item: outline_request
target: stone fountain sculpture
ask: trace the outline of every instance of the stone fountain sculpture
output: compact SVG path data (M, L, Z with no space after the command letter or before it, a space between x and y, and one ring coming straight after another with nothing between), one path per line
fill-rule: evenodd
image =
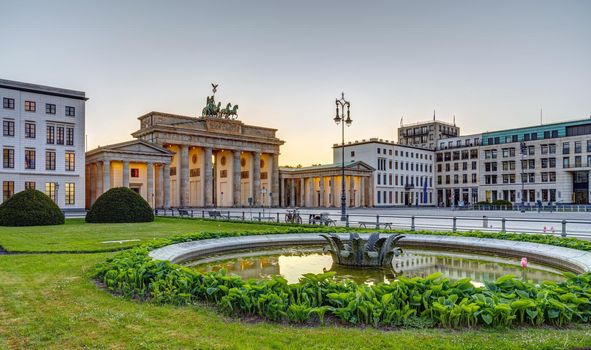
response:
M320 234L328 241L329 245L325 247L324 250L330 252L335 263L348 266L357 267L391 267L393 258L402 254L402 249L395 244L404 236L399 234L389 235L386 237L380 237L379 233L372 233L367 241L360 238L359 234L355 233L350 233L349 241L346 243L342 241L339 235L332 233L328 234Z

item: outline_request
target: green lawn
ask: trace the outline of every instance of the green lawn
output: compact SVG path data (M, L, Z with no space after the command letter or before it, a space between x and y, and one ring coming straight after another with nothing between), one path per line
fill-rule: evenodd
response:
M126 300L112 295L96 286L89 276L89 269L115 253L103 253L81 254L38 254L0 255L0 349L61 349L84 348L116 349L141 348L232 348L263 349L273 348L312 349L320 348L429 349L567 349L578 347L591 347L591 326L579 326L567 329L539 328L453 331L437 329L380 331L371 328L361 329L334 326L318 327L295 327L265 322L253 323L224 317L208 306L178 307ZM101 247L102 240L139 238L143 240L180 233L202 231L260 229L261 225L209 222L175 219L158 219L156 223L124 225L86 225L78 220L70 220L67 225L55 227L0 229L0 245L14 250L94 250Z
M269 228L269 225L261 224L239 223L191 219L167 218L157 217L155 221L150 223L116 224L86 224L83 219L67 219L65 225L24 227L0 227L0 246L8 251L17 252L51 252L108 251L121 248L134 246L151 239L171 236L176 234L212 231L243 231L258 230L262 228ZM123 240L134 240L127 242L102 243L110 241L121 241Z

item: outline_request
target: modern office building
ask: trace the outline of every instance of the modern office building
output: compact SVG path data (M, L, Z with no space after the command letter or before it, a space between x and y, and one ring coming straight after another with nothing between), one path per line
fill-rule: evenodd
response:
M578 120L483 133L479 156L480 164L480 187L479 196L482 201L506 200L516 203L523 203L531 204L540 201L545 204L549 202L581 204L589 204L591 195L589 185L591 169L591 119Z
M455 120L453 124L434 119L430 121L428 121L401 125L398 129L398 143L402 145L414 146L420 148L433 150L437 147L439 140L449 138L460 136L460 128L455 125Z
M434 171L433 167L434 157L434 151L398 144L392 141L373 138L367 140L356 141L345 144L344 151L345 163L361 161L376 169L373 178L373 206L394 206L407 205L430 206L435 205L434 188ZM336 143L333 147L333 161L336 165L341 162L343 146Z
M0 140L2 151L2 166L0 170L0 181L3 193L0 200L5 201L15 193L28 188L35 188L45 193L51 198L64 210L83 210L85 205L85 173L84 169L85 159L85 103L87 99L84 92L7 80L0 80L0 96L2 103L0 114L3 130Z
M475 134L458 137L444 139L439 141L435 155L435 173L436 181L435 186L437 190L437 205L441 206L464 205L473 204L479 201L480 170L479 157L479 151L481 144L482 134Z

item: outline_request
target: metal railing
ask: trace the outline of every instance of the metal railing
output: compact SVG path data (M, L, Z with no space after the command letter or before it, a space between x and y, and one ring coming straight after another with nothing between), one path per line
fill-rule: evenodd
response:
M453 215L449 216L435 215L406 215L396 214L392 215L363 213L347 214L345 222L340 220L340 214L336 212L305 211L301 210L299 214L302 225L319 225L369 228L386 230L437 231L465 232L470 231L493 232L533 233L585 238L591 239L591 220L552 218L529 218L478 216L469 216ZM269 223L297 223L287 219L287 209L269 209L263 210L258 208L253 210L243 209L159 209L154 212L158 216L201 218L205 219Z

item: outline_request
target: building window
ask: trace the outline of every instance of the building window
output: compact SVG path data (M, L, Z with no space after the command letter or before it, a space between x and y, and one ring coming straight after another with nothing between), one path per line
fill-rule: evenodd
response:
M31 112L35 112L36 110L36 102L32 101L25 101L25 111Z
M11 120L3 120L3 136L14 136L15 123Z
M55 170L56 168L56 153L55 151L47 150L46 153L46 170Z
M74 129L71 127L67 127L66 130L66 145L71 146L75 145L74 144Z
M3 151L3 168L14 168L14 149L10 148L4 148Z
M36 183L31 181L27 181L26 183L25 181L25 190L34 189L36 188Z
M569 142L564 142L563 145L563 154L569 154L570 152L570 147Z
M14 181L3 181L3 201L5 201L11 198L14 194Z
M50 114L55 115L56 113L56 105L54 104L46 104L46 114Z
M75 184L73 183L66 183L65 186L65 204L67 205L71 205L75 204Z
M563 160L563 168L569 168L570 166L570 158L568 157L564 157Z
M355 155L355 151L351 151L350 154L351 157L354 157Z
M241 174L240 172L241 179L248 179L249 177L249 171L241 171Z
M57 129L57 138L56 143L59 145L63 145L64 143L64 127L60 126L58 126Z
M33 149L26 149L25 152L25 169L35 169L35 163L36 151Z
M582 145L581 141L576 141L575 144L575 148L574 153L581 153L582 151Z
M36 124L33 122L25 122L25 138L35 138L36 136Z
M193 168L195 169L190 169L190 177L199 177L200 175L200 168Z
M137 168L131 168L131 172L130 170L131 176L133 178L139 178L139 169Z
M587 141L587 152L591 152L591 139L590 139L588 140Z
M47 145L48 144L54 144L55 142L55 126L51 125L47 125L46 132Z
M71 116L71 117L75 116L75 107L67 106L66 105L65 110L66 116Z
M49 197L55 202L56 200L56 183L54 182L46 182L45 185L45 194Z
M75 171L75 153L71 152L66 152L65 159L65 170L68 171ZM133 174L132 177L134 177Z
M14 109L15 107L15 100L12 98L5 98L7 97L3 98L3 108L6 109Z

